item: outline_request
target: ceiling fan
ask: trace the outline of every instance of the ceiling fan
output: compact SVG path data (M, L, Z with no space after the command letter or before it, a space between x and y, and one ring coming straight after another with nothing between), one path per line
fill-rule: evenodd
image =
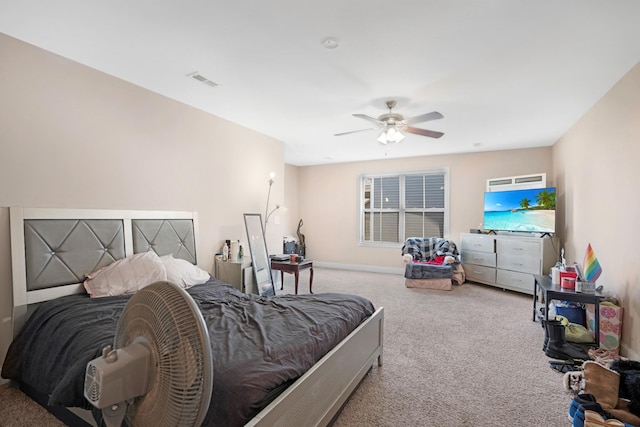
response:
M353 133L372 130L381 129L382 131L377 140L382 144L386 144L390 142L398 143L405 138L404 132L435 138L440 138L444 133L410 126L417 123L440 119L444 117L441 113L435 111L410 118L405 119L402 115L391 112L396 105L396 100L390 100L385 103L390 112L376 118L363 114L353 114L353 116L367 120L375 123L377 127L346 132L335 134L335 136L340 136Z

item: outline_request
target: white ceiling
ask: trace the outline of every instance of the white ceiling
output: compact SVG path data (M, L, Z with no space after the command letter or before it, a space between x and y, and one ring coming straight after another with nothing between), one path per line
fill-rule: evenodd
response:
M296 166L424 155L471 152L552 145L640 59L640 1L636 0L456 0L322 0L207 0L62 0L58 1L0 0L0 31L14 37L275 138L285 143L285 161ZM377 142L375 130L336 137L335 133L370 128L370 122L351 116L356 112L376 117L387 112L384 104L387 99L398 100L397 113L410 117L436 110L444 115L444 119L414 125L446 133L440 140L410 134L402 143L386 147ZM186 76L195 71L219 85L213 88ZM323 39L335 36L340 46L331 50L323 47Z

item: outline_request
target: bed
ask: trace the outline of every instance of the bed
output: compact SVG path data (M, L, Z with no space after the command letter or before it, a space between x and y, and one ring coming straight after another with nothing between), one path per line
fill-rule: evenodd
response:
M70 210L10 208L11 225L15 337L3 366L3 376L18 382L26 392L46 395L49 404L58 407L77 407L73 411L94 424L87 410L89 406L82 396L85 363L98 356L103 345L111 343L119 313L126 303L128 294L90 299L81 283L86 274L124 259L151 251L162 257L170 256L196 264L197 214L187 212ZM204 426L328 425L374 363L382 364L384 311L359 296L336 294L264 297L244 294L228 285L211 278L204 283L189 287L188 291L199 305L209 327L214 358L214 392ZM251 352L256 341L262 341L258 355ZM251 323L257 324L262 332L244 328ZM312 326L299 320L309 316L313 316Z

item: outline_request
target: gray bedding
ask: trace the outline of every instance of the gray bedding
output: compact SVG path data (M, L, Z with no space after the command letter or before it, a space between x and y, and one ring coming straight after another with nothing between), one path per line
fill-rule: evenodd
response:
M205 284L192 287L188 291L200 307L209 329L214 363L214 386L210 407L203 426L241 426L252 418L285 388L297 379L364 320L375 311L371 302L359 296L340 294L290 295L267 297L244 294L221 282L213 279ZM83 395L84 372L87 362L100 355L102 347L112 343L118 319L129 297L125 296L92 299L85 295L73 295L43 303L34 313L11 345L2 368L2 377L15 380L49 396L49 405L90 408Z

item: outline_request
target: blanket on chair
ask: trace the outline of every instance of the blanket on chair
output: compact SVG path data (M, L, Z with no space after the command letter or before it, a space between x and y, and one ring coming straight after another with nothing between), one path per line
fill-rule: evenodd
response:
M426 262L433 261L439 256L453 256L458 264L459 260L459 252L455 243L448 239L439 237L423 238L412 237L406 240L402 248L402 255L409 254L412 256L414 261L421 262Z

